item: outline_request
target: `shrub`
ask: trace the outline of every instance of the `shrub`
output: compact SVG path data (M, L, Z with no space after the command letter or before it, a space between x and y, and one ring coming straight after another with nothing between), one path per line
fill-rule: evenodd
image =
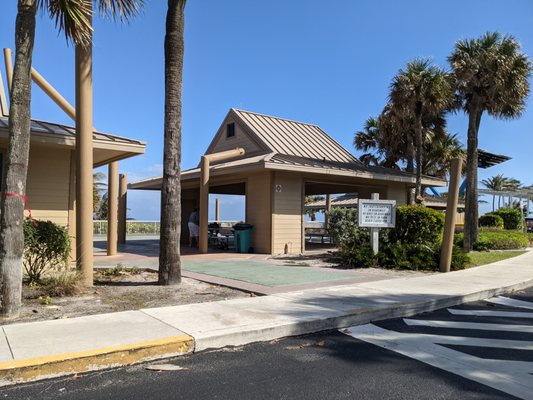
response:
M74 271L62 271L60 272L51 274L44 277L40 283L40 288L43 295L49 297L60 297L77 295L83 291L82 276L78 273Z
M380 264L387 268L429 271L438 271L440 262L441 241L431 244L414 244L397 242L388 245L379 255ZM464 269L470 260L467 254L459 246L454 246L452 253L451 269L454 270Z
M499 250L504 250L519 249L527 247L529 244L529 238L527 234L516 231L479 231L478 241L473 246L474 250L478 251ZM455 240L456 244L461 247L463 246L463 234L457 234Z
M339 243L350 238L353 231L358 229L357 220L358 215L357 212L357 208L333 208L328 212L329 222L329 233L336 244Z
M29 221L24 221L24 259L23 263L25 271L30 281L39 281L43 272L47 269L56 269L66 266L69 260L71 248L70 240L67 229L50 221L36 221L35 225Z
M474 249L479 251L490 250L504 250L526 248L529 244L529 240L526 234L519 232L513 232L506 231L502 232L480 232L478 240L474 245Z
M417 244L422 245L433 244L441 240L444 225L445 217L443 213L437 211L429 208L418 206L398 206L396 212L396 227L389 231L389 239L391 243L400 242L411 244Z
M503 218L499 215L495 214L488 214L481 216L479 219L479 226L481 227L485 227L503 229L504 227L504 222Z
M523 215L519 209L509 208L503 208L495 211L489 214L500 216L503 220L504 229L509 230L517 230L523 228Z

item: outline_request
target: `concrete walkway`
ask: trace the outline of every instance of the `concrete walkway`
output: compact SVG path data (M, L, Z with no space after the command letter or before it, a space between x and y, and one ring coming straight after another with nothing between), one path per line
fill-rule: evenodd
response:
M533 251L520 256L489 265L450 273L346 285L276 294L261 297L131 311L61 320L16 324L3 326L3 335L0 339L0 385L133 363L213 348L220 348L345 327L393 317L413 315L417 313L490 297L533 285Z

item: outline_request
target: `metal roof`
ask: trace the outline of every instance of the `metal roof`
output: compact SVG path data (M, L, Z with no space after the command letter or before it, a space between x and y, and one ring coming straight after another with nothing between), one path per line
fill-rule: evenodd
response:
M31 120L31 134L47 134L65 138L70 138L75 139L76 136L75 127L61 124L35 120ZM97 131L93 131L93 140L102 142L106 142L116 144L123 144L145 146L146 142L105 133ZM8 116L0 116L0 129L8 130Z
M319 127L315 125L256 113L237 109L231 109L230 112L234 112L263 143L269 148L270 152L319 160L335 161L340 162L362 164L359 160L338 143Z
M345 194L340 196L334 197L331 198L331 207L353 207L357 206L358 202L358 194ZM325 209L326 205L326 200L324 199L305 204L305 209Z
M503 155L494 154L480 149L478 149L478 167L484 169L500 164L511 159L511 157Z

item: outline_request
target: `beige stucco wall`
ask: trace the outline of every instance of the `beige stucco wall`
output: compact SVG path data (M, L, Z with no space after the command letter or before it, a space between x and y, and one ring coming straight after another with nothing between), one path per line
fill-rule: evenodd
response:
M69 197L71 165L71 150L61 149L49 147L40 147L32 146L30 152L27 182L27 188L28 204L32 211L32 215L34 219L48 220L68 227L69 217Z
M246 222L254 225L252 233L252 245L255 253L271 254L272 240L271 230L272 222L272 195L271 172L263 172L256 174L250 175L247 180L246 191Z
M396 200L396 205L403 205L407 204L407 189L405 184L400 184L390 183L387 188L386 199L391 200Z
M289 254L296 254L301 253L302 249L302 177L297 174L291 173L276 172L271 187L273 191L272 198L273 198L272 229L273 233L272 242L272 254L284 254L286 249ZM276 185L281 185L281 191L276 191Z
M240 147L244 149L247 156L257 154L261 150L257 144L253 141L250 138L244 131L237 121L232 118L228 118L222 125L220 129L217 133L216 140L213 148L209 153L214 153L233 149ZM226 136L226 125L229 123L235 123L235 136L228 138Z

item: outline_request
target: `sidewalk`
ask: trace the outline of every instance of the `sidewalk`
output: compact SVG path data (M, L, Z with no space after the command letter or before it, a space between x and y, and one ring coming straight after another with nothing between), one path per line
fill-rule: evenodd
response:
M239 345L367 323L371 321L409 315L466 302L482 299L533 285L533 252L529 251L523 255L485 266L450 273L346 285L276 294L260 297L104 314L70 319L7 325L2 327L4 335L0 339L0 385L124 365L210 349Z

